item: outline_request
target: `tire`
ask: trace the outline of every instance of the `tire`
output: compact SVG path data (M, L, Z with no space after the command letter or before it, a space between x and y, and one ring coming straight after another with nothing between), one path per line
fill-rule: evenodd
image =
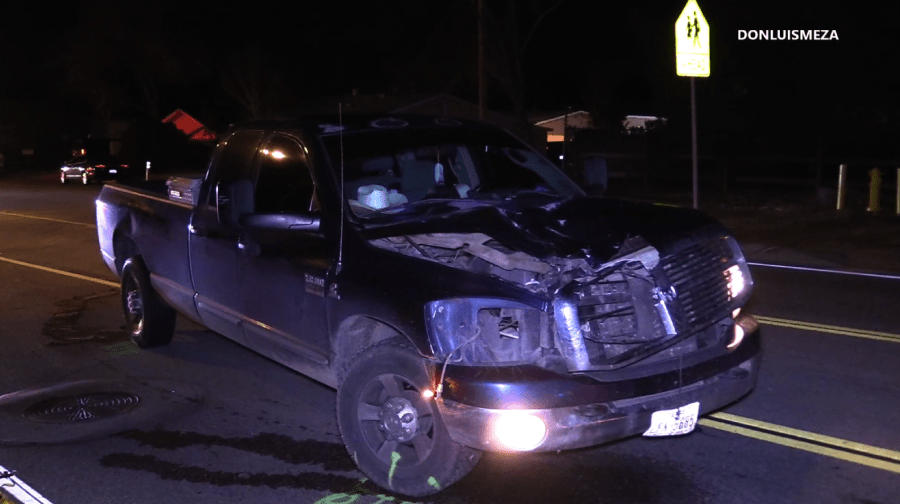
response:
M433 494L454 483L470 472L480 459L481 452L454 442L445 428L434 400L422 398L422 390L430 387L432 382L421 357L406 344L393 341L371 347L360 353L346 372L338 390L337 399L337 412L339 428L346 447L359 468L377 485L396 493L417 497Z
M173 309L162 302L151 285L149 276L141 258L137 256L126 259L122 271L122 288L121 295L123 311L126 323L126 328L133 342L141 348L148 348L168 344L172 339L174 333L176 318L176 313Z
M64 171L63 173L61 170L60 175L60 180L62 184L66 184L67 182L66 176Z

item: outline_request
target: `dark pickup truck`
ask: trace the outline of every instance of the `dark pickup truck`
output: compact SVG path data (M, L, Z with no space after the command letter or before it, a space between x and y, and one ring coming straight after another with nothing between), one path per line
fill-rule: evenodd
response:
M122 304L131 338L141 347L167 344L173 336L176 312L305 375L337 389L337 420L350 457L376 484L413 497L434 493L460 479L476 465L482 451L553 451L594 445L634 435L663 436L690 433L700 416L745 396L756 383L760 345L755 320L739 313L753 287L746 261L734 237L720 224L697 211L589 197L545 158L503 130L478 123L422 116L342 117L241 124L221 138L203 178L172 180L168 186L108 184L96 204L100 248L105 262L122 280Z

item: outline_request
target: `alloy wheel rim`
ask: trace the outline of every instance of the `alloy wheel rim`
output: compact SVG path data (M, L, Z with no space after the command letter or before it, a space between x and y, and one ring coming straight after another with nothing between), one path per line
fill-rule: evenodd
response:
M132 333L137 335L141 332L143 324L143 300L141 294L133 277L130 275L126 285L125 306Z
M432 409L421 396L421 391L408 379L400 375L392 374L382 374L370 380L359 396L357 412L357 420L365 442L374 455L381 461L402 466L415 465L425 460L434 449L436 433Z

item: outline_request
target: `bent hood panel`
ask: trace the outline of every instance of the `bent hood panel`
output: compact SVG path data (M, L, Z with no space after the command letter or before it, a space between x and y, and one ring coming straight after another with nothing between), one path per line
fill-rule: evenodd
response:
M612 257L627 238L639 236L664 253L678 239L685 238L700 228L712 225L722 227L715 220L695 210L599 198L578 198L540 206L481 206L465 209L456 208L453 202L431 207L427 213L400 222L367 228L362 233L363 238L374 239L395 236L434 233L483 233L512 248L538 258L556 257L575 258L588 258L602 262Z

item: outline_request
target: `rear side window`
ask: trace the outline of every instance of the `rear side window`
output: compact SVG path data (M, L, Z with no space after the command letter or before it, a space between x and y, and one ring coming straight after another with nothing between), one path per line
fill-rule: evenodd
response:
M263 136L263 131L239 131L226 140L226 144L220 149L216 156L213 167L210 171L214 181L228 183L240 180L249 180L251 162ZM215 190L211 188L209 196L209 205L215 205Z

